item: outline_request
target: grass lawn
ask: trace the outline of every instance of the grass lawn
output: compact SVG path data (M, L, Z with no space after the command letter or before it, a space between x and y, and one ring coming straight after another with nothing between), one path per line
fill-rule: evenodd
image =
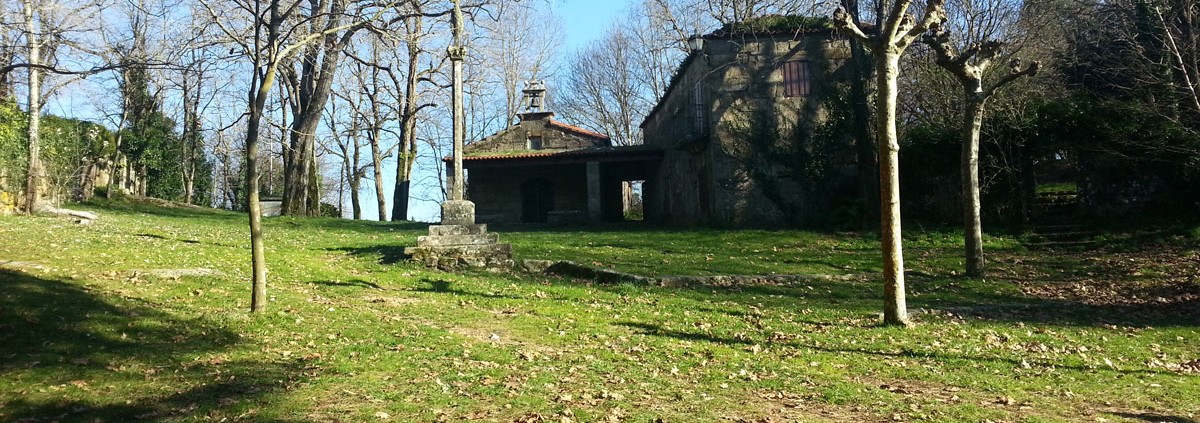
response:
M910 307L917 325L907 329L878 326L881 288L878 277L802 284L674 288L600 284L520 273L443 273L405 262L400 251L425 233L425 225L286 218L266 219L269 312L249 315L249 250L245 218L242 214L120 202L79 206L103 215L93 226L53 217L0 217L0 421L467 421L949 421L1197 421L1200 411L1200 229L1196 224L1106 234L1097 244L1076 250L1026 249L1020 236L989 237L991 269L986 281L958 278L960 237L947 229L906 233ZM876 240L869 234L786 231L659 230L630 226L575 231L550 230L501 233L520 258L565 259L645 275L877 274L880 266Z

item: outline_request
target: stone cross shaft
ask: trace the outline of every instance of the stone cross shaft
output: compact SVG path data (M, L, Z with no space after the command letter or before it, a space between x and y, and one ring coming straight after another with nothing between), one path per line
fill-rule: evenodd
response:
M452 129L453 145L453 171L451 193L451 201L464 201L464 193L463 151L465 134L464 123L462 63L465 57L466 49L462 46L461 35L463 23L461 10L458 1L455 0L452 18L453 45L447 49L447 53L452 63L452 115L453 125Z

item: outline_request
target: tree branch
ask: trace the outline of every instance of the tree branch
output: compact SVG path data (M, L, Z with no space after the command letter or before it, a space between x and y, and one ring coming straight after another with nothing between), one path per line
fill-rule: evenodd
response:
M843 33L865 44L870 45L871 38L863 32L859 26L853 20L849 13L843 8L840 7L834 11L832 16L835 27Z
M1000 88L1009 83L1023 76L1032 76L1037 74L1041 65L1040 61L1034 61L1024 69L1021 69L1021 60L1014 58L1010 63L1011 72L990 85L985 91L985 95L989 97L993 94Z

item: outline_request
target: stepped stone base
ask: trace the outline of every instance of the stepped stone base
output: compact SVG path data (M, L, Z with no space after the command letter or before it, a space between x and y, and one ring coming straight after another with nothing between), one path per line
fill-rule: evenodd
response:
M474 224L474 204L468 201L445 201L442 206L443 217L441 225L430 225L429 236L418 237L417 246L406 248L404 252L414 260L422 262L427 266L448 270L466 267L483 268L499 270L512 268L513 264L510 244L499 243L499 234L488 233L486 224Z

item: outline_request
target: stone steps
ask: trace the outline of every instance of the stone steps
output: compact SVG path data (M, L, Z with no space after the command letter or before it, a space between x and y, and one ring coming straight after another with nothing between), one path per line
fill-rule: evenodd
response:
M481 235L487 233L487 224L467 224L465 225L433 225L429 226L429 232L430 236L472 235Z
M417 246L420 247L460 246L493 244L499 242L499 235L494 233L481 233L483 234L441 235L419 236L417 242Z
M486 224L476 224L474 220L474 204L468 201L445 201L442 205L443 220L441 225L430 225L429 235L418 237L417 246L405 248L405 254L427 266L448 270L464 267L495 269L513 268L511 244L499 243L499 234L488 233Z
M1035 249L1078 248L1085 247L1095 244L1094 238L1099 234L1081 221L1080 214L1081 203L1076 192L1069 191L1039 193L1036 204L1034 224L1031 229L1033 233L1025 243L1030 248Z

